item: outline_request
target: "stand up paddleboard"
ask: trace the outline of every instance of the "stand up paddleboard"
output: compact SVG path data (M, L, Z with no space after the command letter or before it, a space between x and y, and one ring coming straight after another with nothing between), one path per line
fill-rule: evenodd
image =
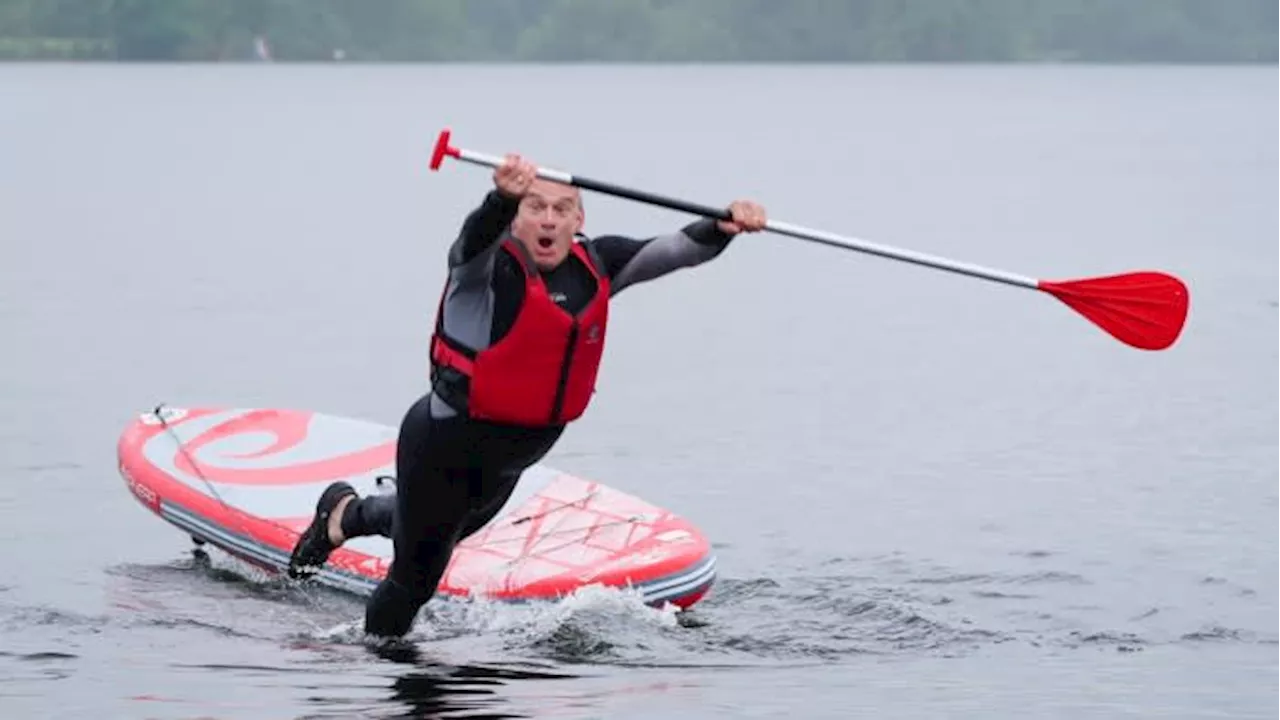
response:
M192 537L272 573L284 573L296 538L310 522L317 498L329 483L343 479L363 495L394 491L396 428L375 423L313 412L282 409L158 408L131 421L118 440L119 471L130 491L145 507ZM437 594L519 602L556 599L589 585L637 589L648 605L687 608L702 598L715 580L715 561L707 538L686 519L615 489L539 465L529 469L502 511L486 526L458 545L440 584ZM314 577L323 584L360 594L369 594L385 574L392 558L392 542L384 537L364 537L347 542Z

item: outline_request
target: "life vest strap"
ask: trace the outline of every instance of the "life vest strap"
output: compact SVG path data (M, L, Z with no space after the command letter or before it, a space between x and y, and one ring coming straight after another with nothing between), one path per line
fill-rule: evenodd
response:
M439 334L433 339L431 355L433 362L439 366L452 368L469 377L473 374L475 352L451 342L444 334Z

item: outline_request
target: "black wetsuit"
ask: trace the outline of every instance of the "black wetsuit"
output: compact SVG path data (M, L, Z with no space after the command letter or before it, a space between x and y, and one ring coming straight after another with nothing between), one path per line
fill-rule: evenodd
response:
M444 400L438 386L411 405L400 425L395 494L354 499L343 513L341 525L345 538L379 534L394 539L394 557L387 575L367 604L365 629L370 635L401 636L408 631L419 609L433 595L457 543L484 526L504 506L523 471L543 458L562 434L563 425L534 429L477 421L460 414ZM441 313L447 334L478 350L500 339L513 324L524 293L524 271L509 254L495 251L518 210L518 203L492 190L468 217L449 253L449 292ZM594 251L610 281L612 297L628 287L715 258L731 240L710 220L700 220L675 233L642 240L613 235L583 240ZM541 274L555 303L574 313L586 306L597 288L591 274L572 254L558 268Z

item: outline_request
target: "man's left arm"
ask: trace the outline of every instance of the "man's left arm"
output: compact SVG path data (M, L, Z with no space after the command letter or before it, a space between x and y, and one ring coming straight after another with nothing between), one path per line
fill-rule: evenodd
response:
M716 220L704 219L689 224L679 231L642 240L616 235L599 236L590 241L611 283L611 295L615 295L628 287L658 278L680 269L700 265L718 256L728 245L735 235L718 228Z

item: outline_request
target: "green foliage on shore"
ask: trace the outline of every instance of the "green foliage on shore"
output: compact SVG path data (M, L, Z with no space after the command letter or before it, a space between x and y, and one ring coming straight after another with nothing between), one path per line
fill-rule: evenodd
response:
M442 62L446 61L625 62L1095 62L1202 63L1277 62L1277 0L0 0L0 58L13 60L242 61L257 59L255 39L262 37L272 59L284 61Z

